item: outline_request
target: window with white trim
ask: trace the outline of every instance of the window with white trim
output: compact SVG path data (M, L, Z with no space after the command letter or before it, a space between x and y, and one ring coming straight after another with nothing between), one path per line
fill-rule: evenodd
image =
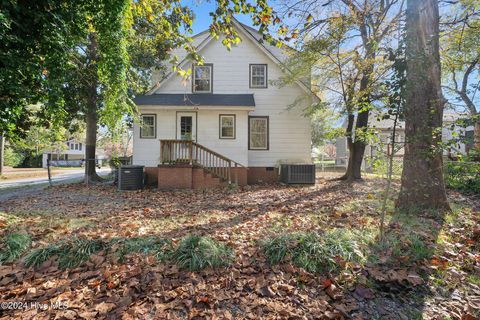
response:
M236 126L235 119L235 115L220 115L220 139L235 139L235 124Z
M265 64L250 64L250 88L267 88L267 65Z
M67 143L68 146L70 150L77 150L81 151L82 149L82 144L80 143L69 143L71 142Z
M198 93L212 93L212 80L213 64L205 64L203 65L195 65L193 68L193 84L192 91Z
M156 136L156 115L142 115L141 118L140 134L140 138L155 138Z
M266 116L250 116L249 119L249 150L269 150L269 118Z

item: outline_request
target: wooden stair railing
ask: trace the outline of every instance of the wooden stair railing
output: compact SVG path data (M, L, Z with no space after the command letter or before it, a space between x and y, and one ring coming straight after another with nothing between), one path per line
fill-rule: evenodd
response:
M195 165L201 167L214 176L231 183L233 177L233 182L238 184L238 170L232 170L232 168L245 167L242 165L210 149L191 140L160 140L161 147L160 154L160 160L162 164L184 164Z

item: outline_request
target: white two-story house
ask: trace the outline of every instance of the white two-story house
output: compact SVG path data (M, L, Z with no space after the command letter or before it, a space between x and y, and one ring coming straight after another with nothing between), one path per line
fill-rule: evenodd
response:
M141 123L134 125L133 154L133 165L145 165L150 182L158 182L159 189L178 188L199 188L217 184L223 180L243 184L273 181L277 179L279 165L283 163L311 163L311 143L310 120L304 116L305 107L319 99L310 91L310 84L299 81L285 86L274 85L283 75L282 64L288 56L287 48L281 49L261 41L262 35L254 29L235 21L233 23L242 41L228 50L220 41L213 39L208 31L200 33L194 37L194 44L204 59L204 64L198 65L186 58L186 53L178 49L174 52L179 58L181 68L192 70L191 78L187 81L173 72L160 79L146 95L139 96L134 99L141 114Z

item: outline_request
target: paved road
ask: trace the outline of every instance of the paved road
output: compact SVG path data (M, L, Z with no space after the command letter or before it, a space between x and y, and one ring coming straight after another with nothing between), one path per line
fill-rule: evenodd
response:
M27 195L28 194L34 193L48 186L48 177L33 177L31 178L25 178L8 181L9 180L0 180L0 201L9 199L14 197ZM52 176L52 180L53 184L71 183L81 181L84 175L84 169L77 170L69 170L59 174ZM101 176L107 176L112 170L108 168L103 168L101 169L97 169L97 173Z

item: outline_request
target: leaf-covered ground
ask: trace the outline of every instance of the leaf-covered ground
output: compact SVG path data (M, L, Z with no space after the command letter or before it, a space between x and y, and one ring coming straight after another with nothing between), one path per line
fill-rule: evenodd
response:
M384 182L372 178L352 186L342 182L321 180L315 187L257 186L228 190L157 192L148 190L139 192L120 192L108 185L93 186L73 185L49 188L36 195L0 202L0 236L3 240L0 250L0 260L5 260L0 267L0 302L34 302L38 304L18 305L24 310L10 310L14 305L1 305L0 319L91 319L98 318L123 319L423 319L477 319L480 311L480 253L479 200L456 193L449 193L453 209L451 213L419 212L410 215L393 212L393 203L389 203L385 241L380 243L378 237L379 214ZM280 264L270 265L264 250L265 240L298 232L318 234L345 234L355 242L352 250L359 259L350 261L347 256L328 256L328 252L340 252L336 245L327 243L326 259L336 267L320 272L308 271L301 267L302 261L287 255ZM118 244L138 238L171 240L173 248L191 234L210 237L234 251L234 261L228 265L191 272L169 259L160 259L149 250L157 244L147 243L144 252L120 254ZM82 249L81 255L52 256L38 266L26 267L27 257L34 249L71 241L73 239L112 243L107 250L103 247ZM79 266L64 267L79 257L86 257ZM9 249L16 249L19 256L8 255Z

